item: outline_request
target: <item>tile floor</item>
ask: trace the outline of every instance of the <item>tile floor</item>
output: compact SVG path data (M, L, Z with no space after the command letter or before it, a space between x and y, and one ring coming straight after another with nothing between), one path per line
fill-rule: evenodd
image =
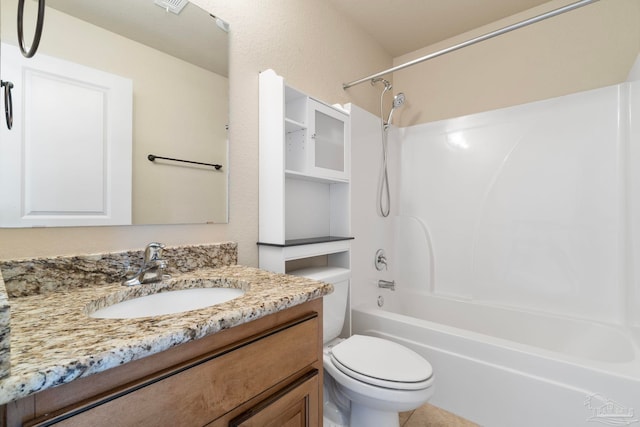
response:
M426 404L415 410L410 412L404 412L400 414L400 426L403 427L480 427L474 423L448 412L429 404Z

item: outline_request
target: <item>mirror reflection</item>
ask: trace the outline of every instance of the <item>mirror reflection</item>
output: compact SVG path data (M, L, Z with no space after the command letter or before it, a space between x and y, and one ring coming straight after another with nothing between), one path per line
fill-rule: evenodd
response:
M17 47L16 24L17 0L1 0L1 77L14 84L14 127L9 131L3 123L0 139L0 227L17 227L144 224L218 223L227 222L228 134L228 106L227 23L186 1L142 0L47 0L44 28L38 53L31 59L22 59ZM36 20L37 2L27 1L25 5L25 40L30 45ZM148 155L208 164L220 164L222 168L157 158L151 162Z

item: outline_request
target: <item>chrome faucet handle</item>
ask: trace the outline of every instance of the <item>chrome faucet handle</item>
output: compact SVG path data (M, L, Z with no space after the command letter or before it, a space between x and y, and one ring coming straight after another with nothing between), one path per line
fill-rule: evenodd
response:
M168 265L167 260L162 259L162 252L165 246L163 243L153 242L146 246L144 254L144 259L141 266L135 270L128 266L122 285L127 286L132 286L139 285L143 283L148 283L157 282L172 277L164 272ZM135 274L130 275L132 272Z
M151 262L151 261L160 260L162 255L163 250L166 246L164 244L156 242L152 242L147 245L145 249L144 258L144 264Z
M386 254L384 250L385 249L378 249L376 252L374 262L375 268L379 271L386 270L387 268L387 263Z

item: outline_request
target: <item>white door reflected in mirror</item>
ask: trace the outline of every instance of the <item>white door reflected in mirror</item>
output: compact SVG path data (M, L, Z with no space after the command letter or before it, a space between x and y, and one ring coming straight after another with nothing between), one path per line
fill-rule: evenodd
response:
M19 142L8 149L16 153L8 161L18 164L24 155L30 163L37 156L44 160L28 165L30 170L21 172L20 181L3 175L0 185L18 193L19 201L0 199L21 217L18 221L5 221L4 206L0 205L0 227L72 226L142 224L227 223L227 212L229 92L228 59L228 25L218 26L215 16L189 2L178 14L170 12L148 0L111 0L107 2L79 0L47 0L43 35L38 53L26 63L30 66L45 56L64 62L114 75L132 82L132 95L129 161L117 160L110 144L124 139L111 133L111 116L107 116L102 124L87 120L81 97L77 96L78 86L62 84L66 78L56 65L45 72L63 76L56 86L56 97L36 95L30 102L45 103L24 111L31 117L22 118L16 104L14 127L34 120L33 112L42 108L56 111L43 132L2 128L0 142L4 148L14 132ZM17 0L0 0L1 38L3 43L17 48L16 25ZM3 47L0 61L2 81L14 82L14 101L20 103L20 98L34 89L30 80L17 85L21 77L8 70L8 55ZM170 158L223 165L219 170L194 164L165 161L149 162L148 154ZM25 2L25 22L35 22L38 2ZM32 198L33 183L46 189L38 195L38 203L25 202ZM90 96L88 110L93 118L98 117L98 104ZM62 163L48 155L52 153L75 152ZM121 179L128 175L127 190L115 189L113 181ZM131 206L125 217L116 212L125 198ZM100 95L110 103L111 90L108 85ZM91 127L87 138L81 124ZM75 92L60 93L65 87ZM123 199L117 202L111 199L114 195ZM41 115L36 117L39 126L43 120ZM23 182L18 190L12 187Z

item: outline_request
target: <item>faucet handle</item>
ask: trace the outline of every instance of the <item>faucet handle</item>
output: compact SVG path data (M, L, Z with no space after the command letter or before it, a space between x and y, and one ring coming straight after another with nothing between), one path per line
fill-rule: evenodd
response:
M144 262L146 263L157 260L161 259L163 249L166 248L164 244L156 242L152 242L147 245L145 249L144 258Z
M378 249L376 252L374 262L375 267L378 271L387 270L387 263L386 254L384 250L385 249Z

